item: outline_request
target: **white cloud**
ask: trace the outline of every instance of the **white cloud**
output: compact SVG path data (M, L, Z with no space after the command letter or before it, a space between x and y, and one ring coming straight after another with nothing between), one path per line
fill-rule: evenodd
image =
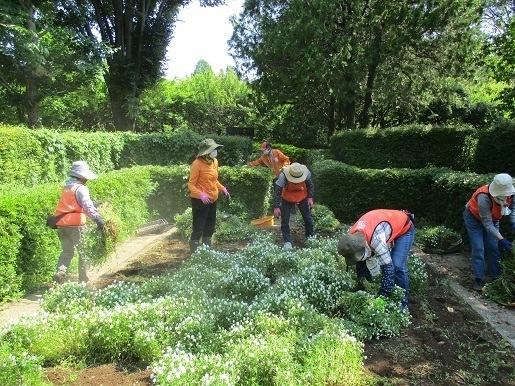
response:
M239 14L242 8L243 0L226 0L227 4L214 7L200 7L198 1L194 1L180 11L175 27L174 36L168 48L166 78L171 79L178 77L182 78L191 75L195 69L197 62L202 59L206 60L216 73L230 65L234 65L234 61L227 53L229 48L227 42L232 34L232 27L229 21L230 16Z

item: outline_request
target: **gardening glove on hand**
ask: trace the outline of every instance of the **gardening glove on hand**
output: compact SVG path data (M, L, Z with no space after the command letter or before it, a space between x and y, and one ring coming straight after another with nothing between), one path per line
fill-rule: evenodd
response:
M98 229L102 231L103 231L105 223L101 216L97 216L95 220L94 220L97 225Z
M227 189L224 187L222 190L222 191L230 200L230 195Z
M310 209L313 208L314 204L313 198L308 198L308 205Z
M511 249L512 245L513 244L504 238L500 240L499 241L499 247L501 250L508 251Z
M202 192L199 194L199 198L203 203L204 204L208 205L211 201L211 200L207 194Z
M510 225L510 232L512 235L515 234L515 222L512 222Z
M281 216L281 209L279 208L275 208L274 211L274 217L277 218Z

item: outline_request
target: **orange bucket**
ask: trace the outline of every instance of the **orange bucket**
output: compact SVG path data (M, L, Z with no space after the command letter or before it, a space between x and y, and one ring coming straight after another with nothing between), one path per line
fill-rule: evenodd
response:
M272 215L270 216L268 216L257 219L251 221L251 224L257 226L273 226L274 224L274 216Z

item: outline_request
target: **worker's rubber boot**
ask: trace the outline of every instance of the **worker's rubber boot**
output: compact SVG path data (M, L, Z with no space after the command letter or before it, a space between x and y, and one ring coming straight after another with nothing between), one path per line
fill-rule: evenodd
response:
M195 252L199 245L199 241L197 240L190 240L189 244L190 246L190 252L193 253Z
M211 247L211 238L208 238L204 237L203 240L203 244L209 246L207 247Z

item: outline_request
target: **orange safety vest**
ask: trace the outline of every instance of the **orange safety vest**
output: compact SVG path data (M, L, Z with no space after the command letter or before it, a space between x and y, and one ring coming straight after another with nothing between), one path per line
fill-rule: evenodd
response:
M353 233L360 232L364 234L368 245L370 245L373 234L379 224L380 223L385 221L389 223L392 229L392 233L386 243L388 244L400 236L408 232L412 224L411 220L404 211L398 210L379 209L377 210L373 210L363 215L352 227L348 233Z
M480 194L488 194L490 198L492 204L491 209L492 221L495 222L499 221L502 217L501 210L501 205L499 205L489 193L489 185L484 185L476 190L469 201L468 201L467 205L469 209L472 214L476 219L481 220L479 213L479 207L477 197ZM511 203L511 196L509 196L506 201L505 206L509 207Z
M61 196L56 209L55 216L65 213L68 213L57 222L57 226L82 226L86 224L87 218L83 208L78 204L75 194L77 190L83 184L77 183L72 186L71 188L67 187L63 188Z
M308 197L308 193L305 181L298 183L294 183L287 181L287 185L282 190L281 197L286 201L297 204L303 200Z

